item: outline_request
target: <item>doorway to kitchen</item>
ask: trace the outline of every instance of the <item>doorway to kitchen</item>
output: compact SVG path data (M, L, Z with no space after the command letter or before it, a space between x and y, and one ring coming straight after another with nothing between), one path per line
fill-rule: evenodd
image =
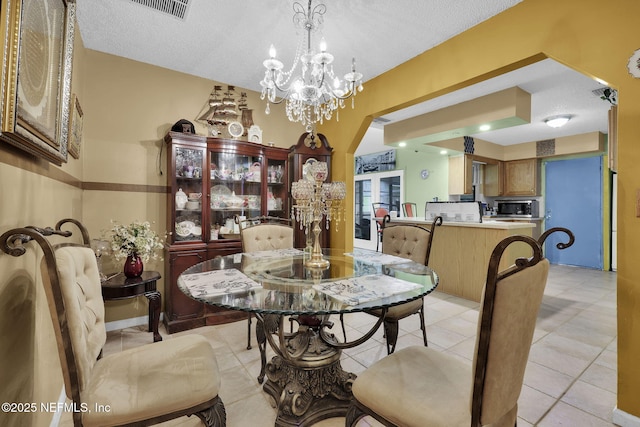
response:
M551 235L546 242L545 254L551 263L578 266L597 269L603 269L603 193L602 156L595 156L583 158L545 162L545 228L549 229L556 226L569 228L575 234L575 242L572 247L562 251L552 250L558 242L566 241L566 237L556 233Z
M377 227L372 210L372 204L378 202L387 203L390 207L390 211L400 212L401 203L403 202L404 186L404 171L403 170L373 173L363 175L357 175L354 179L354 214L355 218L354 241L354 247L376 250Z

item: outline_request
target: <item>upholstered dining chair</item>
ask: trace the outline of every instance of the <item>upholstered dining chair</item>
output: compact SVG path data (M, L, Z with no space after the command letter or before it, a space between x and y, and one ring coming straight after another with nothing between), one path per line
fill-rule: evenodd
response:
M385 216L389 215L390 207L389 203L378 202L376 203L372 203L372 208L373 216L376 222L376 251L379 251L379 246L382 239L383 229L383 220Z
M410 202L404 202L403 204L402 202L403 217L415 217L417 212L417 207L416 203Z
M408 347L380 360L360 374L353 384L353 398L346 416L345 426L352 426L365 415L370 415L386 426L479 427L489 425L497 427L514 427L517 420L517 406L537 317L548 275L549 261L543 257L541 245L529 236L510 236L499 243L493 251L489 263L486 282L483 292L474 356L471 364L447 353L420 346ZM515 242L523 242L532 248L533 257L517 259L513 266L502 272L498 272L501 257L508 246Z
M265 216L246 219L240 225L242 248L243 252L253 252L280 249L288 249L294 247L294 232L293 228L290 224L291 220L285 218ZM266 364L266 337L263 337L263 332L256 326L256 334L261 357L261 372L258 378L261 383L263 381ZM247 342L247 350L251 349L251 333L252 313L248 313Z
M77 408L88 408L72 412L74 426L150 425L185 416L196 416L186 420L213 426L224 426L226 422L225 408L219 396L220 378L214 352L208 340L198 335L190 335L144 345L102 357L102 349L106 341L105 312L96 257L91 248L86 245L67 243L52 245L46 236L70 236L72 232L49 228L24 227L7 231L0 238L2 251L18 257L27 251L29 241L36 241L44 253L41 265L41 275L56 336L67 396ZM94 410L99 407L109 410Z
M408 259L421 264L428 265L431 251L432 243L436 228L442 224L442 217L436 217L428 228L415 225L389 225L387 217L383 223L383 230L382 253ZM419 314L420 326L422 332L424 345L428 347L424 310L424 299L420 299L392 307L387 312L383 322L388 354L394 353L397 340L399 328L398 321L414 314ZM382 315L381 310L372 310L366 312L378 317Z

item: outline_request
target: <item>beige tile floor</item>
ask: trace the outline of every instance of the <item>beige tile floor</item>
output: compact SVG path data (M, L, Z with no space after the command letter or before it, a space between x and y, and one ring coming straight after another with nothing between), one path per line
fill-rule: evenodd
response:
M547 427L558 426L612 426L612 411L616 404L616 308L615 273L562 266L552 266L537 324L519 404L518 427L535 426ZM183 334L200 334L208 338L215 350L222 378L221 397L227 409L227 426L232 427L259 427L274 426L275 410L255 379L260 369L258 346L246 351L246 321L230 324L206 327L171 335L160 329L165 340ZM431 347L454 354L471 362L474 347L479 304L438 292L425 297L428 336ZM378 333L364 345L343 352L342 364L345 369L357 374L386 354L382 332ZM104 354L151 342L151 335L141 327L109 332ZM398 348L422 344L417 315L400 321ZM364 314L346 315L348 337L367 330L373 318ZM317 423L316 427L344 426L344 418L333 418ZM364 420L361 425L378 425L375 421Z

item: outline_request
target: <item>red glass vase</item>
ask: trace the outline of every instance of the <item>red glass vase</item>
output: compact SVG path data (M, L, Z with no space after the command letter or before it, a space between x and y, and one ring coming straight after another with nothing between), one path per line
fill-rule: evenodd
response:
M136 254L132 254L127 257L124 266L124 273L126 277L130 278L134 278L138 277L142 274L143 270L143 263L141 258Z

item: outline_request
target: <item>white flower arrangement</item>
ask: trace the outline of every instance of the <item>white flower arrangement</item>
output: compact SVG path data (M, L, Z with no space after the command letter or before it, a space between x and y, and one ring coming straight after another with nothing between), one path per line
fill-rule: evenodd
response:
M164 247L162 242L156 233L152 230L149 222L134 221L130 225L126 226L118 224L112 221L113 226L110 230L111 238L111 248L117 261L132 255L137 254L145 263L151 259L157 259L160 257L158 253Z

